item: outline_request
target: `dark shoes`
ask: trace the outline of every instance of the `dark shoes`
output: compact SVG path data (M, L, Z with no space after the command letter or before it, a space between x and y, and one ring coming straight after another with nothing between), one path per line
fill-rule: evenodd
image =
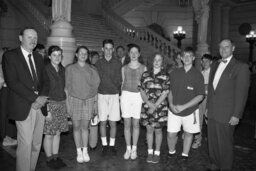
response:
M109 151L108 153L108 146L102 146L102 155L104 156L108 155Z
M46 162L46 164L49 168L54 169L60 169L67 166L63 161L61 158L57 157L58 158L54 158L49 161Z
M116 150L114 146L109 146L110 154L110 155L115 156L116 156L117 151Z
M115 146L108 146L110 147L106 146L102 146L102 155L105 156L109 155L116 156L117 150L116 152Z

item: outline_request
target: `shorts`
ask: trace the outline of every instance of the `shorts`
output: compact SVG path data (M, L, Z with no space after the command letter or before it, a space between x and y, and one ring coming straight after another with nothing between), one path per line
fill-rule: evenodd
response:
M107 121L105 120L114 121L119 121L120 119L120 113L119 98L119 94L109 95L98 94L98 108L99 120L102 121Z
M123 118L129 118L140 119L140 118L142 103L143 102L141 97L140 92L136 92L122 91L121 99L120 99L122 115Z
M192 134L200 132L199 112L199 110L198 109L191 114L187 116L180 116L174 115L169 109L168 114L167 129L167 133L168 132L176 133L180 131L182 125L184 131Z

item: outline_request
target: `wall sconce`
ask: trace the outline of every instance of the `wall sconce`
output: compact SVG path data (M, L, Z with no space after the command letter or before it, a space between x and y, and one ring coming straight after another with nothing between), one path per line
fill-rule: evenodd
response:
M246 40L249 44L250 45L249 48L249 62L253 62L253 52L254 44L256 41L256 35L254 31L252 29L249 34L246 35Z
M182 26L178 26L177 28L178 29L173 32L173 37L177 40L177 44L178 48L181 48L181 40L185 38L186 37L186 33L183 29Z

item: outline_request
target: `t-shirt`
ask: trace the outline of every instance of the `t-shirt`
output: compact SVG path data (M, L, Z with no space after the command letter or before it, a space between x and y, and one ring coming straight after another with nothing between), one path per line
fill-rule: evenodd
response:
M186 72L184 68L182 67L183 68L178 68L171 72L170 76L170 80L171 84L170 89L172 91L173 99L173 104L176 105L181 105L185 104L191 100L195 97L199 95L204 95L205 92L204 87L204 79L202 75L198 70L193 67L188 71ZM187 116L191 114L198 108L198 104L197 104L179 113L178 113L174 115L183 116Z

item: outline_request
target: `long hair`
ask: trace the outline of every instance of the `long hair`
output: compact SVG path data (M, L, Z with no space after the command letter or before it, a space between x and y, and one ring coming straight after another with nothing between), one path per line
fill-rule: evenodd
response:
M154 55L150 57L150 59L148 65L148 70L154 71L153 70L154 66L153 65L155 57L158 55L162 57L162 69L160 70L166 70L166 66L165 57L162 53L157 52L155 53L154 54Z

